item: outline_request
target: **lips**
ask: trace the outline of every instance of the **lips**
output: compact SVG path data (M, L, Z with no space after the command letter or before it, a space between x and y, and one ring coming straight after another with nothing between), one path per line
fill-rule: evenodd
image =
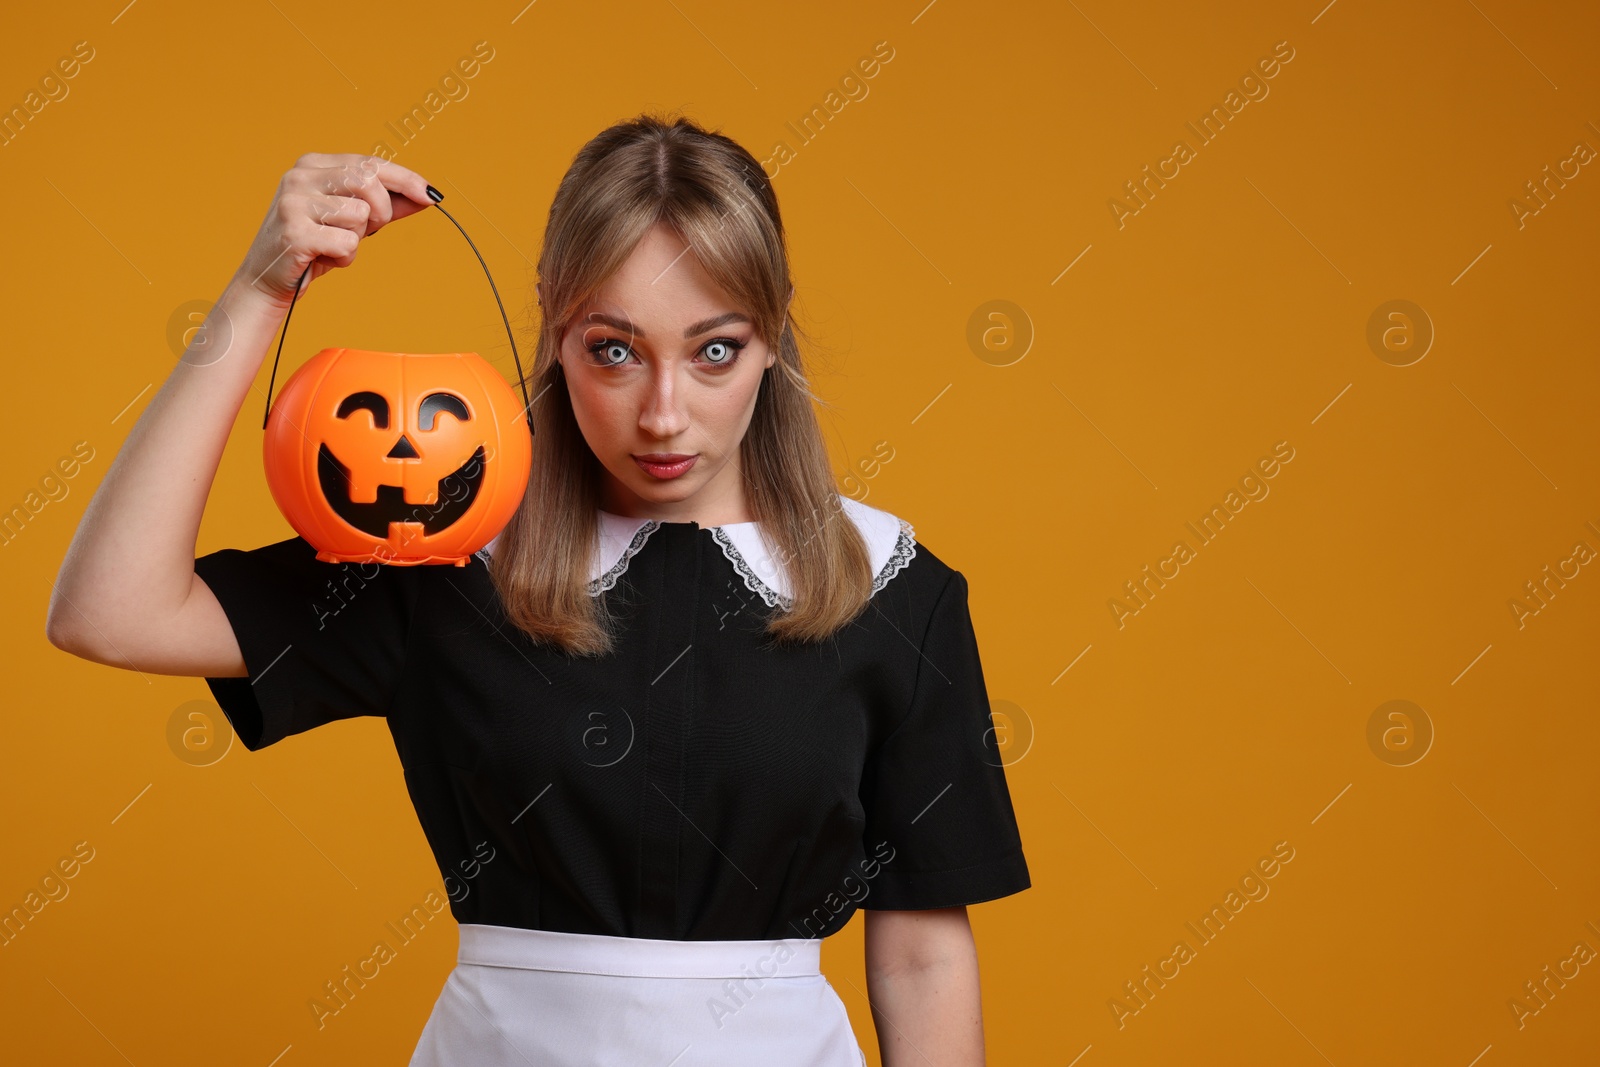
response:
M635 462L647 473L659 479L669 479L678 477L688 471L698 459L696 454L676 454L652 453L632 456Z

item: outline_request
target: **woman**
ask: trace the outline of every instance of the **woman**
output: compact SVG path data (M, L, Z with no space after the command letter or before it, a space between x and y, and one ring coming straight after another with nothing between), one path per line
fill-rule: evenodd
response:
M605 130L579 152L553 199L539 265L541 325L530 381L535 465L520 511L466 567L340 565L321 562L303 539L193 557L200 517L228 433L300 279L352 264L360 239L439 198L417 173L364 156L306 155L284 177L254 244L202 330L232 336L222 359L199 338L139 420L88 508L58 577L47 629L55 645L97 663L204 678L249 750L351 715L385 716L462 935L458 960L423 1031L412 1064L864 1064L842 1003L818 969L820 942L864 909L869 992L884 1064L983 1062L977 959L964 906L1028 889L1029 878L992 729L963 576L914 541L909 523L836 493L788 309L793 294L778 204L759 163L733 141L688 122L641 117Z

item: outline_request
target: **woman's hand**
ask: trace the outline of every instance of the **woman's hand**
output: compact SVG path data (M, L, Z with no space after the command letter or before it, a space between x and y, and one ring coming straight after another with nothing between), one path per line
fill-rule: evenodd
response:
M294 297L296 282L310 264L306 285L332 268L352 265L360 241L389 223L431 206L427 182L411 170L373 156L311 153L303 156L283 175L260 229L240 269L239 276L275 305L286 307Z

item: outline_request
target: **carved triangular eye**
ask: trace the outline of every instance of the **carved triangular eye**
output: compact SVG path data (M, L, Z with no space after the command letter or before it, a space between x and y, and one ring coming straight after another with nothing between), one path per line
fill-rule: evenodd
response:
M382 395L369 391L361 391L351 394L342 401L337 411L337 416L342 419L347 418L355 411L365 409L372 413L375 428L386 429L389 424L389 404Z
M433 430L436 415L442 412L450 413L458 420L464 422L470 419L470 413L464 402L455 395L445 392L436 392L428 395L421 402L418 415L418 427L422 430Z

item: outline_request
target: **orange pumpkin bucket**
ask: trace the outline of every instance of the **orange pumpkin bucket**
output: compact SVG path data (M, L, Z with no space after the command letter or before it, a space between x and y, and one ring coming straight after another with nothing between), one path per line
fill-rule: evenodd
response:
M463 566L505 526L523 498L531 466L531 425L527 409L500 374L477 353L420 354L327 347L297 370L273 403L270 382L263 454L269 490L286 520L326 563L375 562L397 565L448 564ZM525 397L526 389L509 322L500 304ZM434 205L467 236L435 199ZM283 325L286 336L292 299Z

